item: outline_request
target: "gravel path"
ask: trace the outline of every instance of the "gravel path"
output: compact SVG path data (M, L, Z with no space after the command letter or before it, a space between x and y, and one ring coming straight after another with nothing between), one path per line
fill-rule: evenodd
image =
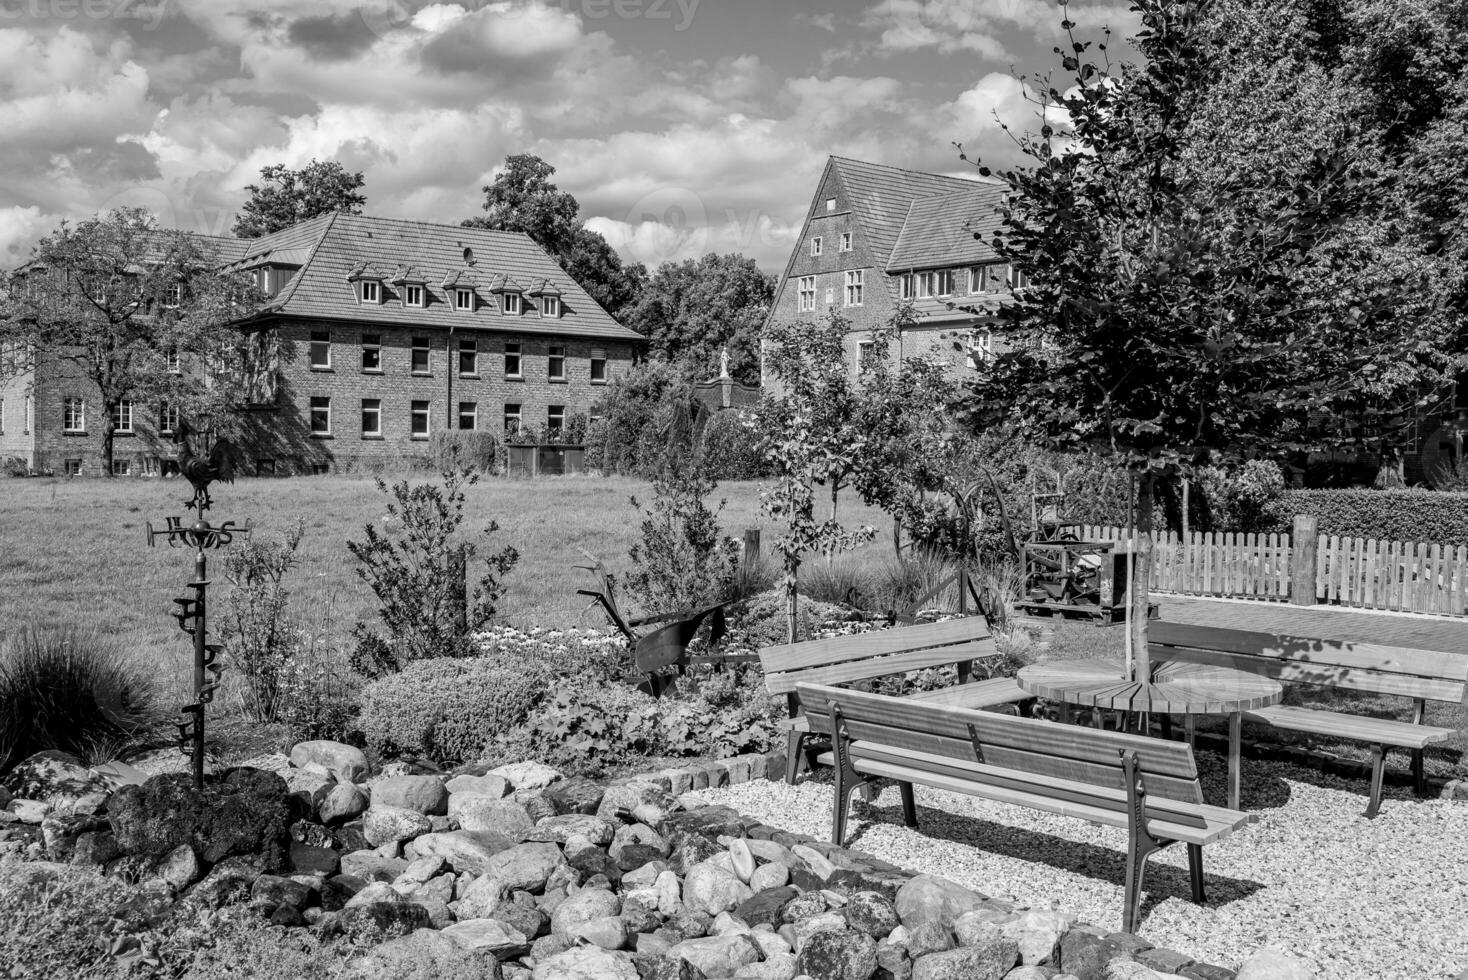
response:
M1468 803L1417 799L1406 788L1387 788L1379 818L1365 820L1366 781L1342 779L1287 763L1245 760L1242 809L1260 813L1260 821L1204 848L1207 904L1190 903L1185 849L1175 845L1149 858L1140 934L1151 943L1232 968L1261 946L1276 945L1313 960L1322 977L1369 980L1390 976L1443 978L1468 969ZM893 784L868 806L856 795L847 844L914 871L942 875L977 890L1027 906L1064 909L1098 926L1120 930L1126 839L1122 830L917 786L920 832L902 828L898 791ZM819 775L793 786L764 780L694 794L781 828L826 839L830 832L831 786ZM1223 759L1199 753L1206 800L1223 799Z

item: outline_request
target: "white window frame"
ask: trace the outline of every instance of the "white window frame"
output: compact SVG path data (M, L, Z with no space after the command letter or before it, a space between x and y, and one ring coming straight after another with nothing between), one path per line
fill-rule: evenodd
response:
M82 465L82 460L78 459L67 459L63 461L63 470L65 475L69 477L81 475Z
M77 397L65 397L63 401L63 421L62 432L86 434L86 399Z
M327 371L332 370L332 355L330 335L330 330L312 330L310 334L308 353L309 363L309 369L316 371ZM318 343L324 351L324 362L317 363ZM318 340L318 335L323 336L325 340Z
M117 403L113 416L113 431L117 434L135 434L134 421L133 402L129 399L122 399Z
M547 295L541 297L541 310L540 315L544 318L560 318L561 312L560 297Z
M479 377L478 352L477 338L460 338L458 343L457 356L458 354L457 372L460 377ZM464 371L465 357L467 353L471 367L469 371Z
M567 381L566 366L566 349L564 345L552 345L547 348L547 379L553 381ZM557 361L559 361L559 370L555 370Z
M179 419L179 408L165 400L160 402L159 421L159 434L172 434L177 431Z
M797 287L798 312L814 312L816 305L816 276L799 276Z
M864 305L864 270L848 270L845 274L845 307L860 307Z
M607 366L607 356L605 350L592 348L590 352L589 359L589 377L590 383L600 385L608 383Z
M810 247L810 253L811 257L821 257L823 253L823 236L815 236L811 238Z
M459 401L458 406L457 422L459 431L478 431L478 401ZM464 408L467 404L470 408L467 414L471 424L466 428L463 424L466 414Z
M504 431L508 434L518 433L523 427L523 403L510 403L506 402L502 414ZM513 431L510 425L513 421ZM514 411L510 412L513 405Z
M382 334L364 334L361 345L362 355L361 372L371 374L383 374L382 345ZM366 363L366 357L369 350L376 353L376 366L368 367ZM368 341L369 337L374 338L373 343Z
M968 291L970 295L977 295L983 292L984 273L985 265L976 265L969 267L969 289Z
M310 396L308 402L308 426L312 437L328 436L332 434L332 409L330 396ZM317 429L316 425L318 413L325 411L325 429ZM317 402L324 402L324 405L318 406Z
M131 476L131 460L125 457L115 457L112 462L112 476Z
M865 371L868 366L868 362L875 358L878 346L876 341L858 341L857 360L857 365L858 371Z
M837 198L828 198L825 202L825 209L827 213L831 213L836 210L837 202Z
M425 304L425 286L418 284L405 284L403 292L403 303L406 308L423 308Z
M941 269L935 271L934 276L935 281L934 290L936 296L941 297L953 296L956 285L956 277L952 269Z
M518 342L505 342L505 357L504 374L507 379L522 379L524 366L522 344ZM515 369L510 371L510 360L513 356Z
M899 278L899 298L902 300L912 300L915 296L915 278L913 273L903 273Z
M1028 276L1021 270L1010 264L1008 267L1006 277L1006 284L1011 292L1029 288L1029 283Z
M509 315L518 316L522 314L523 310L523 298L519 292L508 291L502 294L502 306L501 311L502 315Z
M980 363L988 363L993 358L993 340L992 331L976 328L969 332L969 353L966 359L966 367L970 369L977 369ZM977 360L973 355L974 350L978 353Z
M432 338L426 337L412 337L411 341L410 354L410 375L418 377L432 377L432 355L433 349ZM416 366L419 352L424 354L425 365L421 370Z
M564 432L567 418L566 409L567 406L563 404L551 404L547 406L547 422L546 424L547 432ZM559 423L557 424L554 420L557 408L559 411Z
M410 400L410 439L417 440L427 440L431 434L431 400ZM421 433L416 431L416 423L421 414L424 429ZM424 407L421 413L416 409L420 405Z
M474 307L473 290L464 288L456 288L454 295L454 307L456 311L460 311L473 312Z
M363 305L380 305L382 294L381 284L377 280L367 279L358 280L358 293L359 303Z
M165 353L165 369L170 374L178 375L182 373L181 364L181 356L178 347L171 347Z
M175 309L181 305L182 299L182 285L176 283L167 287L165 291L163 304L166 308Z
M934 272L928 271L916 273L914 294L916 298L928 298L933 296L935 284Z
M840 252L849 252L853 251L853 233L849 232L843 232L840 236L838 248Z
M359 418L361 423L361 435L363 439L374 438L379 438L383 437L382 418L382 398L362 398L360 402ZM376 414L376 428L368 429L366 423L369 412Z

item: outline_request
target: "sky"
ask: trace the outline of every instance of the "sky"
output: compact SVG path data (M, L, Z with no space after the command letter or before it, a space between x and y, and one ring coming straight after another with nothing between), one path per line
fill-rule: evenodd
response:
M0 0L0 266L16 265L56 225L117 206L145 206L166 226L225 235L262 167L332 158L365 175L368 214L454 224L481 211L484 187L509 153L537 153L557 168L557 185L578 197L584 218L628 259L656 265L713 252L743 252L773 274L784 265L829 154L941 173L970 174L953 143L991 164L1015 163L1013 143L1000 126L1031 127L1035 118L1017 76L1044 76L1057 61L1062 9L1048 0L466 0L451 4L396 0ZM1136 25L1123 0L1075 0L1069 10L1085 38L1112 27L1116 57Z

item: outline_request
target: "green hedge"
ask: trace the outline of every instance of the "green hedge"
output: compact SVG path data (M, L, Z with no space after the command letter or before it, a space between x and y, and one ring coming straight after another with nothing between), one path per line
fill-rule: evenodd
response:
M1273 530L1290 531L1296 514L1317 517L1320 534L1468 546L1468 493L1452 493L1419 489L1378 490L1364 489L1288 490L1269 506L1276 522Z
M754 480L770 474L762 453L763 437L752 412L739 409L730 409L715 413L704 427L700 448L702 461L709 476L718 481Z

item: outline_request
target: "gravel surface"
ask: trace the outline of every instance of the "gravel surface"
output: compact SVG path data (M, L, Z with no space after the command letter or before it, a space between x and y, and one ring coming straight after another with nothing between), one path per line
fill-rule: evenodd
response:
M1232 968L1264 945L1276 945L1313 961L1322 977L1369 980L1385 977L1451 977L1468 968L1468 803L1414 798L1409 789L1388 787L1377 819L1365 820L1366 780L1347 780L1287 763L1245 760L1242 808L1260 814L1260 821L1204 848L1206 905L1194 905L1189 898L1186 850L1177 844L1149 858L1139 933L1151 943ZM1119 829L917 786L920 831L902 828L898 790L890 784L870 806L855 795L847 845L914 871L942 875L976 890L1026 906L1067 910L1098 926L1121 929L1126 835ZM829 780L820 774L795 786L764 780L694 794L777 827L828 839L832 796ZM1224 800L1223 758L1202 751L1197 758L1209 802Z

